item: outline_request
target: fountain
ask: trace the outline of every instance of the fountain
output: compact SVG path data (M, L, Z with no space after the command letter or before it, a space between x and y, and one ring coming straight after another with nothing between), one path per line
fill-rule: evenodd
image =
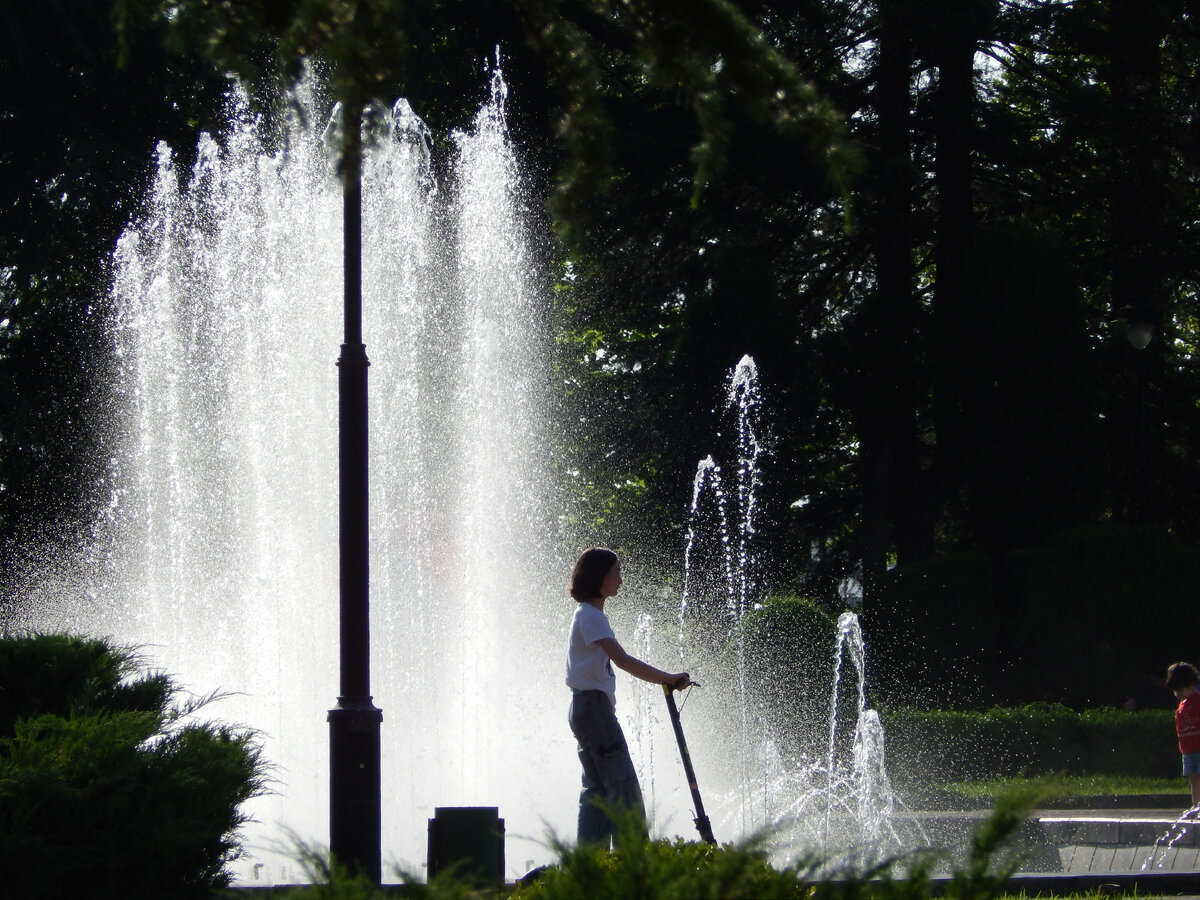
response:
M1194 805L1182 813L1156 840L1141 865L1139 871L1144 872L1151 871L1162 867L1177 844L1185 844L1193 839L1192 828L1200 818L1200 805Z
M196 693L233 692L206 714L260 730L276 791L254 801L235 880L250 884L298 880L289 834L318 846L327 840L328 740L325 716L337 696L336 354L341 338L341 197L328 135L320 130L332 106L308 80L297 89L298 115L273 134L238 95L230 99L228 133L200 138L193 167L181 173L171 148L160 144L156 181L113 254L116 392L124 404L111 421L121 449L112 460L113 495L80 559L47 567L23 586L23 626L107 635L134 646ZM443 185L434 177L432 134L403 99L383 117L388 126L364 159L364 333L371 362L370 449L372 688L384 716L382 740L384 866L419 873L434 806L497 806L506 822L509 878L551 858L544 833L573 837L578 775L562 683L562 644L571 610L564 583L577 547L561 548L542 436L547 433L544 311L533 238L527 231L520 169L505 126L506 87L498 68L490 73L490 93L470 128L451 134L451 178ZM702 784L717 788L717 837L729 841L774 824L785 852L812 845L811 822L823 823L823 842L854 807L852 843L878 842L888 806L878 718L864 707L861 636L853 619L839 625L832 705L836 707L843 645L860 679L854 757L848 768L840 756L837 717L830 717L827 751L820 759L796 760L774 741L747 700L745 647L738 624L758 603L753 539L760 458L757 370L747 356L731 375L729 397L737 416L737 467L733 509L713 457L698 468L692 509L714 497L722 602L707 612L735 642L735 677L684 703L684 714L712 717L692 744ZM690 833L689 796L658 693L622 691L622 710L658 834ZM694 514L678 625L682 639L697 614L696 555L706 539ZM629 645L650 659L667 656L665 630L643 616ZM681 640L681 657L698 650Z
M27 589L26 625L101 633L144 647L150 659L198 693L234 691L207 714L261 730L267 759L276 762L276 792L254 802L241 881L286 881L298 877L286 834L321 845L328 839L328 741L325 714L337 697L336 357L341 325L340 189L323 124L331 107L311 81L296 92L303 115L272 135L240 97L230 99L228 134L201 137L191 171L179 172L172 149L159 145L157 174L140 219L130 225L114 252L114 324L122 451L112 462L115 490L84 559L65 577L60 566ZM448 188L434 179L431 133L404 100L397 103L364 160L364 333L370 358L372 687L383 716L384 863L419 872L434 806L498 805L509 829L510 876L530 857L545 862L544 826L572 835L577 777L561 682L566 566L556 556L555 516L545 505L543 359L538 322L543 312L519 166L505 126L506 86L497 68L472 127L450 135L454 156Z

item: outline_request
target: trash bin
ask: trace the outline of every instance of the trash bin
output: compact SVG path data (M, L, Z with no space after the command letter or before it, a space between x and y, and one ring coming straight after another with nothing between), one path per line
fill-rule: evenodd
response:
M428 842L427 875L431 879L440 872L452 869L457 875L479 886L503 885L505 867L504 820L499 817L497 807L435 807L434 818L428 819Z

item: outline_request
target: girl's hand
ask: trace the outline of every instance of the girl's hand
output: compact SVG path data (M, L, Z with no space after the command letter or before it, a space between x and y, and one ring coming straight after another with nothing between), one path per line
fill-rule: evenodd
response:
M670 686L674 690L681 691L689 687L692 683L688 673L678 673L671 676Z

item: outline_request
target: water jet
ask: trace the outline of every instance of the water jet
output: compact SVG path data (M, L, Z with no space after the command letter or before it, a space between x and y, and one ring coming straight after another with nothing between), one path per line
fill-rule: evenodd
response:
M771 719L762 692L750 684L749 669L764 664L761 652L749 652L746 626L769 605L760 588L754 539L758 530L757 495L762 483L760 459L765 453L760 419L763 404L755 360L745 355L730 372L725 403L736 419L731 447L735 486L727 488L722 467L711 454L699 462L694 480L679 617L681 652L686 658L688 638L702 627L695 609L720 607L711 596L702 604L696 595L717 582L724 600L717 636L704 641L710 654L722 645L731 671L727 676L724 703L735 712L724 720L736 722L737 738L726 750L737 776L726 779L722 826L744 834L770 830L779 861L790 862L798 852L816 850L841 866L869 867L911 844L914 834L901 835L892 816L896 799L886 772L883 728L878 714L866 702L865 645L857 614L842 611L825 645L822 641L782 648L785 654L820 653L830 690L822 713L810 703L799 703L802 684L784 685L779 692L791 709ZM849 714L839 713L844 663L852 662L857 701ZM717 569L718 577L699 578L694 564L705 541L709 542L708 567ZM827 739L797 740L796 731L812 731L824 724ZM838 731L850 726L852 739L846 749Z

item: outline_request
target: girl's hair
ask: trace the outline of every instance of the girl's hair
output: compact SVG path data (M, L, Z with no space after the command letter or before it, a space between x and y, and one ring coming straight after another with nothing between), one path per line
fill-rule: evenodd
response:
M1199 684L1200 676L1195 666L1186 662L1177 662L1168 668L1165 686L1169 689L1173 689Z
M584 551L577 560L571 575L568 592L576 601L583 602L601 597L601 587L604 579L618 561L617 555L609 549L595 547Z

